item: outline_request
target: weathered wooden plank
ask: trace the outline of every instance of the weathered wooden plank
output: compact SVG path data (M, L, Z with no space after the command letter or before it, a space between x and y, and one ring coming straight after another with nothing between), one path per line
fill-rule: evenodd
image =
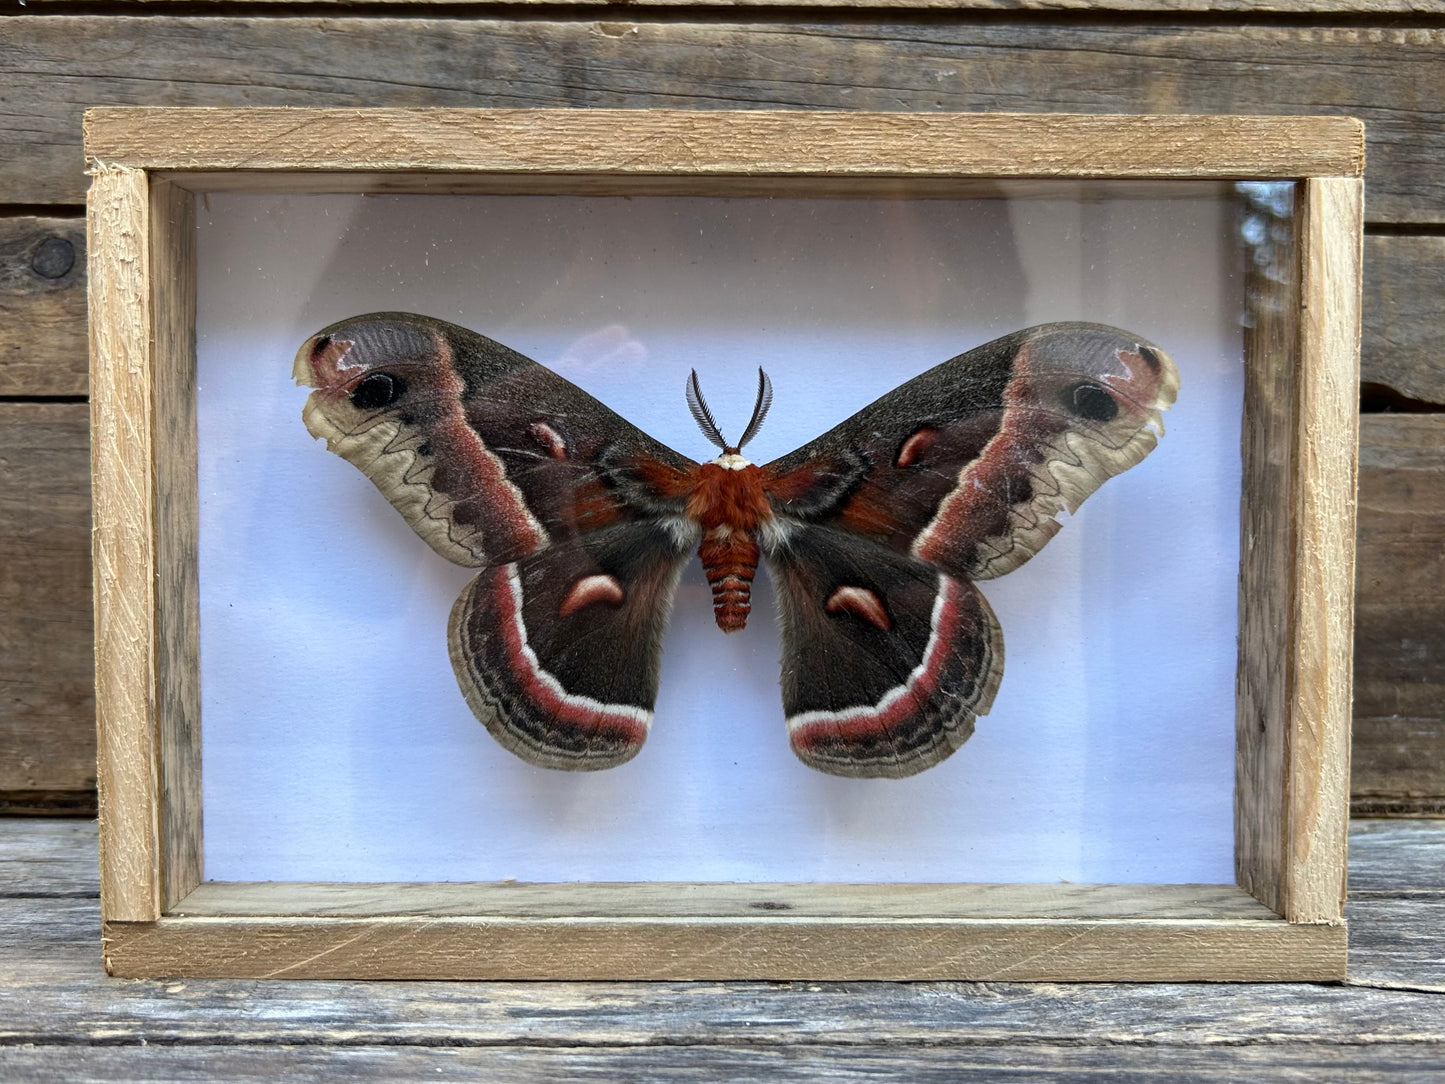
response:
M836 918L863 916L880 919L959 918L1113 919L1140 918L1188 920L1228 918L1283 921L1252 897L1232 885L931 884L913 885L820 883L608 883L581 885L562 883L483 883L347 884L299 882L210 882L200 886L169 912L192 917L254 916L331 917L428 915L566 919L605 916L643 919L678 916L747 918L763 913Z
M1445 1036L1437 1001L1395 992L1359 994L1341 987L1302 988L1275 984L1190 986L1104 985L814 983L810 984L486 983L459 984L212 980L108 982L96 971L93 933L69 919L85 901L16 901L0 902L0 912L27 941L18 952L0 950L7 981L0 989L0 1043L11 1044L65 1034L79 1041L199 1042L216 1035L216 1020L223 1017L228 1038L237 1043L336 1041L342 1019L347 1041L427 1045L540 1043L630 1046L666 1042L812 1042L845 1034L852 1043L933 1043L949 1033L967 1034L973 1042L1082 1041L1105 1030L1118 1042L1189 1042L1203 1021L1240 1040L1309 1041L1320 1035L1383 1041Z
M92 817L96 815L98 808L96 791L92 788L82 789L39 790L0 790L0 816L65 816ZM0 750L1 755L9 750Z
M1362 419L1356 619L1353 790L1356 803L1385 799L1412 799L1425 806L1445 800L1445 415L1367 415Z
M0 897L98 896L97 834L94 820L78 818L26 818L0 817Z
M1445 405L1445 323L1440 310L1441 286L1445 279L1445 236L1385 236L1368 237L1365 250L1364 301L1365 324L1362 339L1362 381L1382 386L1405 397Z
M162 845L156 811L160 784L156 751L155 653L157 649L156 578L152 540L155 523L155 475L151 351L149 206L146 175L140 171L106 167L95 173L88 203L89 287L91 352L94 527L96 697L103 899L108 917L142 922L160 914Z
M1357 178L1311 178L1302 185L1300 359L1297 428L1294 450L1298 473L1291 499L1291 551L1296 565L1291 615L1293 667L1285 790L1288 878L1285 913L1292 921L1335 921L1341 913L1345 888L1348 815L1352 613L1354 560L1363 186Z
M1418 714L1355 716L1354 727L1352 812L1362 816L1399 817L1439 817L1445 812L1445 725L1438 702L1413 709ZM1409 630L1402 628L1381 634L1387 648L1409 640ZM1398 624L1402 626L1422 616L1417 608L1401 608L1406 610ZM1439 636L1432 633L1430 651L1435 651ZM1445 612L1437 611L1436 622L1445 621Z
M212 1044L175 1047L40 1045L0 1049L0 1077L32 1084L116 1084L127 1080L163 1084L221 1080L330 1084L341 1081L484 1080L504 1084L532 1084L537 1081L664 1082L755 1080L870 1084L880 1080L905 1080L913 1084L954 1084L958 1081L1028 1081L1059 1084L1101 1079L1126 1084L1234 1084L1239 1081L1349 1080L1353 1084L1429 1080L1439 1067L1440 1050L1424 1043L1379 1043L1351 1046L1322 1042L1243 1047L1210 1041L1208 1035L1187 1046L1035 1044L1020 1038L1001 1046L978 1046L961 1036L941 1036L928 1046L826 1044L664 1045L638 1048L517 1046L497 1048L358 1046L286 1046L259 1048Z
M1363 131L1357 120L1339 117L1159 116L1123 117L1076 114L915 113L778 110L623 110L287 109L207 110L129 107L92 109L85 115L85 150L94 159L150 170L345 170L354 166L371 173L491 171L518 176L588 174L768 179L825 177L869 182L882 177L886 192L898 189L894 178L925 179L971 174L1027 178L1108 177L1136 179L1331 176L1359 177L1363 170Z
M1402 985L1445 993L1445 939L1440 935L1445 926L1445 894L1431 894L1426 896L1399 898L1375 897L1353 901L1347 912L1352 916L1363 912L1369 916L1351 935L1350 982L1365 984Z
M83 222L67 218L0 218L0 395L70 395L86 393L85 291ZM1445 404L1445 325L1437 311L1438 282L1445 276L1445 237L1375 235L1366 237L1364 324L1362 334L1362 379L1412 398ZM74 256L69 271L60 271Z
M76 395L86 393L84 226L79 219L25 216L0 219L0 395ZM1445 237L1376 235L1366 237L1364 322L1361 347L1362 379L1412 398L1445 404L1445 323L1438 314L1438 284L1445 275Z
M952 1033L982 1045L1090 1041L1107 1032L1112 1041L1166 1045L1225 1035L1236 1041L1381 1042L1445 1039L1445 1002L1409 991L1270 984L1169 984L885 983L407 982L265 980L106 981L99 967L99 912L96 900L62 899L0 899L0 1047L65 1035L76 1041L187 1043L214 1041L219 1026L234 1044L332 1042L428 1045L725 1043L816 1042L931 1044ZM1363 900L1352 919L1369 924Z
M81 104L240 105L568 106L968 111L1354 114L1369 126L1371 215L1374 220L1445 221L1445 176L1436 168L1445 144L1442 115L1445 30L1341 27L1168 25L1111 26L1088 22L1008 24L927 20L904 23L736 24L567 20L116 18L21 16L0 21L0 76L9 84L9 109L0 124L0 199L75 203L82 187L78 135ZM56 76L65 76L66 94L55 93Z
M893 984L403 983L189 980L183 983L103 981L98 974L94 899L0 899L0 1042L9 1046L64 1035L74 1042L214 1043L216 1020L224 1016L229 1043L337 1042L341 1019L347 1044L606 1046L812 1044L847 1041L858 1053L871 1044L946 1047L948 1037L983 1047L1090 1043L1105 1031L1113 1044L1181 1045L1226 1042L1308 1043L1326 1045L1445 1041L1445 999L1398 989L1301 988L1296 986L1043 986L963 983ZM1374 893L1350 904L1358 957L1370 969L1354 978L1387 986L1411 986L1440 952L1433 933L1442 917ZM1445 823L1357 823L1353 833L1357 878L1372 874L1383 883L1441 876L1430 854L1445 847ZM28 848L43 869L93 855L93 835L82 822L26 821L0 825L0 854L14 851L20 868ZM27 877L21 881L66 891L84 879ZM1445 908L1445 894L1434 893L1426 903Z
M85 790L95 786L90 583L90 499L88 477L88 411L84 403L0 404L0 792Z
M0 217L0 396L84 395L87 385L84 222L81 218Z
M217 976L251 978L502 979L520 978L666 980L743 979L836 981L960 979L998 981L1328 981L1345 977L1345 927L1338 925L1292 925L1276 920L913 920L835 919L785 916L641 921L603 917L550 921L527 918L400 916L369 918L161 918L154 922L108 922L105 927L105 970L119 977Z
M1415 821L1358 819L1352 822L1349 847L1350 891L1353 897L1368 894L1404 895L1422 893L1445 893L1445 820L1419 820Z

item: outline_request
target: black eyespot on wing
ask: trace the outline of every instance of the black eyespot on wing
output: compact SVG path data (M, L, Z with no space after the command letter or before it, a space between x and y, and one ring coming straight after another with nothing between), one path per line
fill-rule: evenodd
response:
M1161 361L1159 353L1152 348L1146 345L1140 344L1138 350L1139 354L1154 373L1161 372Z
M351 393L350 398L352 403L357 409L368 411L380 409L395 403L406 391L406 382L401 377L383 372L376 372L370 374L358 383Z
M1097 384L1086 382L1075 385L1064 392L1064 407L1080 418L1102 423L1111 421L1117 416L1119 409L1117 403L1107 390Z

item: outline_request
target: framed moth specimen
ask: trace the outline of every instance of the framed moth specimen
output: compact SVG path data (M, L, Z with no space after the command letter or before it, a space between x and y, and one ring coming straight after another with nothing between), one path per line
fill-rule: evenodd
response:
M96 412L97 558L128 572L100 584L98 634L107 964L115 973L509 977L849 977L868 943L867 977L1316 978L1340 973L1348 687L1349 441L1357 314L1359 126L1349 120L437 111L99 110L89 117ZM293 148L334 146L404 147L344 164Z
M971 735L976 715L988 713L1003 672L1003 638L997 619L969 579L992 579L1026 562L1101 482L1147 456L1178 389L1178 372L1166 353L1134 334L1094 323L1045 324L989 343L922 374L795 452L759 468L740 454L761 427L772 401L771 381L760 367L757 400L736 445L723 437L692 370L686 386L689 411L720 456L701 465L660 444L548 369L468 329L409 313L379 313L342 321L307 339L296 355L297 382L315 387L304 413L309 431L363 471L439 555L482 571L453 607L448 640L454 669L470 708L502 744L532 765L591 771L626 763L642 749L656 697L661 645L679 574L695 546L712 593L716 625L726 633L745 629L757 564L765 558L777 585L782 635L783 704L793 751L810 767L841 776L910 776L945 759Z

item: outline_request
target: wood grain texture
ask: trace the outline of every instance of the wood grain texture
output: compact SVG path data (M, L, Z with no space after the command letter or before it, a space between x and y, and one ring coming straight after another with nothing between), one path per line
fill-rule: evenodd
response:
M1344 926L1287 924L1278 920L897 920L794 918L635 920L602 918L557 920L409 916L362 919L164 918L152 923L107 922L104 928L105 971L118 977L188 977L291 978L651 980L748 979L825 981L966 979L993 981L1324 981L1344 978L1346 941Z
M97 813L96 790L91 787L86 789L35 790L31 789L0 791L0 817L22 816L39 817L69 816L94 817Z
M214 1043L183 1048L51 1045L0 1048L0 1076L33 1084L109 1084L131 1080L157 1084L203 1080L312 1082L482 1079L497 1084L525 1084L557 1080L639 1084L731 1080L858 1084L897 1079L919 1084L1028 1080L1040 1084L1071 1084L1100 1079L1123 1084L1236 1084L1240 1081L1348 1080L1353 1084L1429 1080L1438 1066L1439 1051L1425 1044L1275 1044L1247 1047L1204 1042L1184 1047L1030 1044L988 1048L961 1039L937 1041L920 1048L886 1044L871 1048L841 1041L788 1047L700 1044L626 1048L560 1048L529 1044L497 1048L360 1046L248 1048Z
M1359 363L1361 244L1363 220L1363 184L1354 178L1311 178L1302 184L1300 363L1291 546L1294 561L1292 690L1286 746L1286 918L1307 922L1336 921L1341 916L1345 892L1349 773Z
M1351 809L1354 816L1403 817L1445 817L1445 798L1441 765L1445 763L1445 741L1442 737L1442 724L1438 717L1383 716L1358 718L1354 729L1353 772L1359 789L1352 791Z
M209 882L202 885L169 913L189 917L264 916L306 917L465 916L492 915L505 919L656 918L733 919L757 918L759 914L850 920L862 916L883 920L1024 918L1201 920L1242 919L1280 922L1279 916L1233 885L922 884L718 883L476 883L348 884L299 882Z
M959 176L1156 178L1252 176L1267 179L1326 174L1358 175L1363 172L1364 137L1359 122L1343 117L1213 117L772 111L584 110L196 110L99 108L85 114L85 153L96 160L152 170L346 170L445 172L477 170L510 174L605 174L782 177L799 174L835 177Z
M95 755L91 611L90 498L88 476L88 411L84 403L0 404L0 792L41 792L92 789L95 785Z
M1170 1044L1197 1041L1203 1024L1211 1035L1229 1034L1239 1041L1307 1041L1319 1035L1370 1036L1379 1043L1420 1037L1420 998L1389 992L1273 985L1035 985L1019 983L836 984L710 983L472 983L270 980L108 981L99 969L95 953L98 907L95 899L0 899L0 959L6 980L0 984L0 1046L62 1034L117 1043L196 1044L214 1040L219 1028L237 1044L332 1042L485 1046L535 1044L621 1047L706 1044L808 1044L846 1039L858 1048L877 1043L915 1047L951 1034L980 1045L1088 1041L1104 1026L1114 1042Z
M0 129L0 192L13 201L74 202L80 191L79 103L209 106L321 106L654 107L1119 113L1325 113L1360 116L1369 126L1372 216L1409 221L1445 221L1445 178L1437 168L1445 139L1439 103L1445 30L1248 26L959 23L951 21L790 24L620 23L563 20L115 18L14 16L0 23L0 73L11 85L9 120ZM70 83L63 99L53 93L52 80L63 72Z
M1241 217L1256 216L1263 225L1259 241L1245 262L1245 294L1250 306L1244 329L1245 382L1242 424L1242 484L1239 597L1240 631L1236 680L1235 863L1237 883L1279 913L1285 910L1287 724L1293 677L1290 648L1293 629L1292 602L1295 590L1290 509L1294 479L1300 308L1298 216L1299 185L1287 206L1244 196Z
M804 174L785 175L614 173L572 174L546 173L544 184L535 173L272 172L161 171L155 174L203 195L220 192L411 194L453 195L677 196L737 198L765 198L996 199L1000 198L1078 200L1121 198L1150 199L1209 199L1226 194L1230 183L1224 180L1015 178L872 175L857 173L835 176Z
M1433 1028L1421 1022L1427 999L1403 992L1275 985L940 983L472 983L267 980L107 981L95 959L95 900L6 899L0 902L0 957L7 981L0 984L0 1047L60 1035L110 1043L197 1044L218 1039L244 1045L328 1043L494 1047L521 1045L628 1047L809 1045L843 1041L860 1050L874 1044L913 1048L951 1041L985 1047L1096 1042L1106 1032L1111 1043L1149 1046L1202 1042L1401 1042L1445 1033L1445 1019L1436 1016Z
M1354 793L1356 804L1403 799L1417 809L1439 810L1445 802L1445 415L1370 415L1362 417L1355 650Z
M1354 982L1387 985L1405 982L1413 989L1426 990L1445 996L1445 941L1439 934L1445 926L1445 892L1371 898L1367 904L1374 919L1353 935L1351 945L1351 978ZM1349 910L1352 915L1367 903L1361 900Z
M92 467L94 510L95 644L102 891L106 916L143 922L160 914L159 782L156 745L155 652L154 478L151 418L149 236L147 179L144 172L108 167L95 172L89 202Z
M1445 404L1445 317L1441 310L1442 285L1445 281L1445 236L1376 236L1367 238L1365 247L1364 322L1361 355L1363 381L1381 385L1402 396L1435 404Z
M1374 819L1356 819L1351 823L1349 857L1351 897L1360 899L1433 893L1445 896L1445 820L1423 821L1405 821ZM1363 913L1373 914L1367 906Z
M529 1044L557 1046L808 1045L839 1040L861 1049L876 1043L916 1049L946 1040L985 1046L1099 1042L1156 1046L1202 1042L1388 1043L1445 1037L1445 1018L1435 1000L1401 991L1267 984L1132 984L920 983L473 983L270 980L108 981L97 966L95 899L0 899L0 1009L0 1047L59 1035L110 1043L197 1044L218 1039L244 1045L328 1043L493 1047ZM1410 961L1401 953L1389 981L1408 982ZM1369 905L1362 902L1352 918L1369 926Z
M87 387L84 221L79 217L0 217L0 396L83 395Z
M94 820L75 818L0 818L0 897L20 897L29 898L79 896L95 899L99 896L97 830Z
M161 908L167 908L195 888L202 876L201 722L199 655L198 513L195 326L196 312L195 199L191 194L162 181L151 183L150 227L152 360L154 427L156 615L156 720L159 763Z

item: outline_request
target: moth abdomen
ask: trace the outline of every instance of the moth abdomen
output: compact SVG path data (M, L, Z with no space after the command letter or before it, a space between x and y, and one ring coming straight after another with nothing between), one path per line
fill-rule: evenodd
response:
M745 627L750 611L750 590L761 554L759 546L750 534L742 532L725 532L715 529L704 538L698 553L713 594L716 624L725 632L738 631Z

